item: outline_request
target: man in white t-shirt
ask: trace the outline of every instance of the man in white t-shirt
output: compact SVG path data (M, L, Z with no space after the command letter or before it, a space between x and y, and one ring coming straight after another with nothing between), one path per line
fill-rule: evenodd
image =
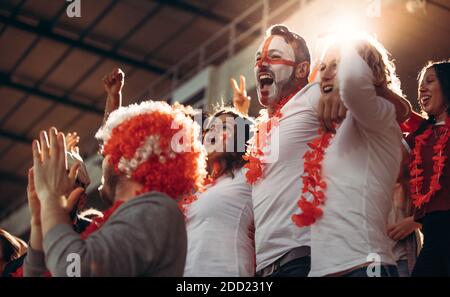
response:
M317 118L316 106L320 97L320 87L316 84L308 84L310 65L310 54L305 41L301 37L284 26L276 25L268 29L266 37L257 51L255 70L258 98L260 102L266 109L266 122L270 122L271 129L267 129L267 143L257 148L262 149L259 155L256 150L250 149L250 161L246 178L252 183L252 196L255 226L256 271L258 276L307 276L310 269L310 241L309 228L297 228L290 218L296 211L296 204L302 188L303 156L308 149L308 143L318 136L319 122ZM234 84L235 94L233 100L236 107L243 106L249 99L243 91L241 80L241 89Z

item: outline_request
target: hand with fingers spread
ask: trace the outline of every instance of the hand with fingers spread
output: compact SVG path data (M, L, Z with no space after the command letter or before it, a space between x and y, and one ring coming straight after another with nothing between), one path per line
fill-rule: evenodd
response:
M58 199L62 196L66 195L71 192L74 187L77 173L80 164L76 163L68 172L66 155L66 151L64 134L58 132L55 128L51 128L48 133L45 131L41 131L40 136L40 141L36 140L33 141L33 172L35 188L35 191L41 203L50 199Z
M341 123L345 118L347 110L342 101L339 94L338 90L333 90L329 92L323 92L321 97L319 101L318 110L318 116L321 126L322 130L326 132L331 132L335 133L335 125Z
M55 226L59 224L67 224L71 225L71 221L68 212L69 207L74 207L75 203L81 196L85 189L75 187L75 183L77 174L80 164L78 162L68 170L67 165L65 139L64 134L52 128L48 131L41 131L40 136L40 140L34 140L32 145L33 157L33 172L35 192L40 202L42 230L42 237Z
M104 88L107 94L106 104L105 108L104 123L108 119L109 114L118 108L122 105L122 89L124 85L125 73L119 68L114 68L111 73L108 74L103 77L103 82Z
M240 74L240 82L239 87L236 80L232 78L230 80L231 86L233 90L233 106L241 113L245 115L248 115L250 104L251 99L248 95L247 97L246 85L246 81L244 76Z
M77 132L69 132L65 137L67 151L71 152L72 153L79 154L79 149L78 145L80 140L80 138L77 134Z

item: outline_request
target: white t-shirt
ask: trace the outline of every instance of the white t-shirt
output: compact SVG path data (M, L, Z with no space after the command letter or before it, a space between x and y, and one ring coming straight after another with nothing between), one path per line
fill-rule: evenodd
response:
M399 172L402 155L401 150L402 135L396 120L395 108L390 102L376 95L373 85L373 72L354 49L347 49L342 55L338 73L341 97L348 110L346 118L342 123L325 154L323 165L323 177L327 184L326 198L323 217L311 226L311 269L310 276L322 276L345 271L374 260L386 264L395 265L396 261L391 249L392 245L387 233L388 215L392 208L393 191Z
M303 171L303 156L308 148L307 143L318 137L319 124L316 109L320 95L320 88L316 82L305 87L290 100L281 110L282 114L279 125L272 128L273 139L279 139L274 143L268 144L263 151L271 150L272 156L278 155L274 163L263 163L263 177L252 186L252 194L255 222L255 240L257 271L266 267L294 248L302 246L310 246L309 228L299 228L293 223L291 216L298 211L297 202L300 197L302 185L301 175Z
M187 255L184 276L195 277L223 277L254 276L255 271L254 232L253 211L251 197L251 186L246 183L244 169L235 171L235 177L225 176L218 179L215 184L208 187L204 192L199 194L197 199L188 207L186 224L188 239Z

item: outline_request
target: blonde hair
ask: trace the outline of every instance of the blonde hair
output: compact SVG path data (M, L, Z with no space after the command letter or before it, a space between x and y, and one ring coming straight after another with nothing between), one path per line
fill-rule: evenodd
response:
M385 85L394 92L402 96L401 84L399 79L396 74L396 68L392 59L390 59L390 54L382 44L372 36L367 35L359 37L355 41L355 49L361 57L368 65L372 70L374 78L374 86L379 87Z
M325 42L325 48L322 55L322 60L329 48L336 46L343 47L340 45L348 44L352 44L360 56L369 66L373 73L374 81L373 80L374 86L379 87L386 85L391 90L402 97L403 95L400 81L396 74L396 68L394 63L390 56L390 54L382 44L374 37L364 33L360 33L349 37L345 36L331 36Z

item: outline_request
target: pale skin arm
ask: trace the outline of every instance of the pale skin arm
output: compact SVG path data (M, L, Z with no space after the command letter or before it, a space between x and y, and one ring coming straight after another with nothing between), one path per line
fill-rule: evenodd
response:
M119 68L114 68L112 72L104 76L103 81L104 88L107 94L103 123L105 123L108 118L110 113L119 108L122 104L122 89L124 85L125 73Z
M251 100L250 96L247 95L246 86L246 81L244 76L240 74L240 80L239 87L236 80L232 78L231 77L230 82L233 92L233 97L232 99L233 105L238 111L244 115L248 115Z

